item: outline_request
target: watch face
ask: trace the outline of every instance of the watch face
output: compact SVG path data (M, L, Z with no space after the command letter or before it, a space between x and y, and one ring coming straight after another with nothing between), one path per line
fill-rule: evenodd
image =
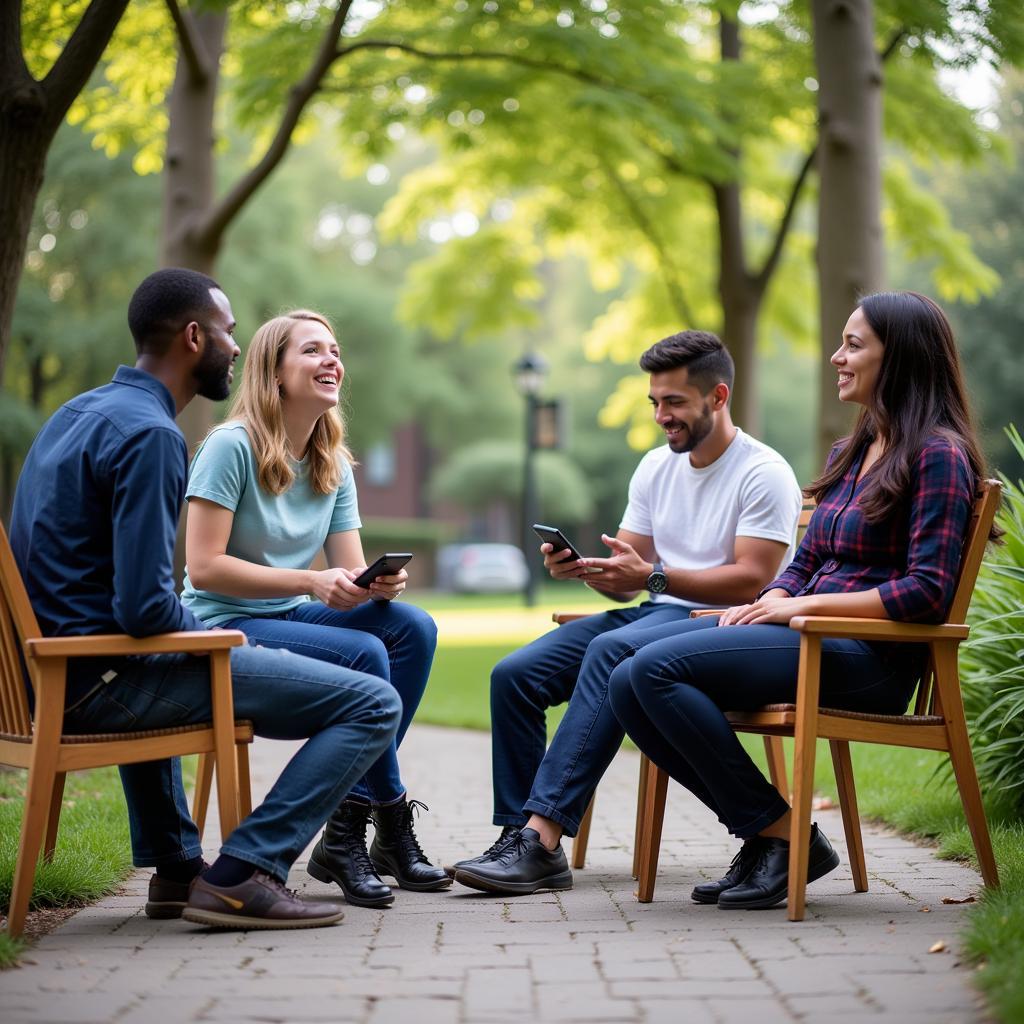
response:
M657 594L663 593L667 590L668 584L668 579L665 573L657 571L650 573L647 581L646 588L649 592Z

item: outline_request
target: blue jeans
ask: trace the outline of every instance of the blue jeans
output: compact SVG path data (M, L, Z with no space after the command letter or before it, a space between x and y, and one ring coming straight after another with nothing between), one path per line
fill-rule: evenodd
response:
M397 750L416 712L426 687L436 646L437 628L429 614L414 606L397 601L381 602L369 601L349 611L336 611L319 602L304 603L279 617L254 617L238 618L223 624L223 628L239 629L244 632L253 644L269 648L285 648L296 653L376 676L390 682L402 701L402 714L395 739L352 788L352 794L379 803L388 803L401 797L405 792L399 769Z
M351 787L392 742L402 709L394 688L380 678L283 651L258 649L246 646L230 650L235 716L252 721L256 735L274 739L307 741L292 758L261 805L230 835L221 850L284 880L292 864ZM208 659L177 654L117 660L116 665L96 664L96 679L109 667L117 667L117 676L108 683L96 685L92 692L65 714L65 730L70 733L122 731L170 727L211 721L212 713ZM197 829L189 814L181 778L180 761L176 758L123 766L120 771L128 807L135 866L158 866L192 859L202 853Z
M651 629L676 627L689 619L689 608L673 603L648 603L591 615L558 627L503 659L493 670L491 680L492 768L495 825L522 825L533 812L557 822L572 837L598 783L621 744L624 732L607 701L608 682L614 668L646 644ZM568 701L568 707L546 753L545 709Z
M708 616L664 629L662 635L612 672L610 687L612 709L627 733L644 753L709 807L732 834L743 839L757 834L788 811L788 804L755 766L725 717L725 710L751 710L766 704L795 701L800 635L782 624L717 627L717 617ZM910 658L894 656L866 641L825 638L822 642L820 704L829 708L895 714L905 711L921 665L915 651Z

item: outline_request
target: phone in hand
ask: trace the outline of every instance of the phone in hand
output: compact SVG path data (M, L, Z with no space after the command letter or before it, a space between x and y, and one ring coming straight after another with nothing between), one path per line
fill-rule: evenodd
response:
M413 557L412 553L386 553L379 557L352 581L355 585L367 589L373 581L382 576L397 574Z
M553 545L553 552L569 550L570 554L570 561L578 561L583 557L578 550L565 536L559 528L535 523L532 527L534 531L543 542ZM599 573L603 571L600 567L585 567L588 573Z

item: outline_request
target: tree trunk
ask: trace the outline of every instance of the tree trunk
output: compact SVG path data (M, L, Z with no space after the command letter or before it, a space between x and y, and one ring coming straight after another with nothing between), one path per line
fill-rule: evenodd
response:
M819 146L818 163L820 182L817 260L819 281L821 346L817 454L821 466L833 440L849 431L850 413L837 399L834 370L828 360L840 343L843 326L862 296L880 287L885 275L881 218L882 78L881 63L875 48L872 0L812 0L815 57L818 77Z

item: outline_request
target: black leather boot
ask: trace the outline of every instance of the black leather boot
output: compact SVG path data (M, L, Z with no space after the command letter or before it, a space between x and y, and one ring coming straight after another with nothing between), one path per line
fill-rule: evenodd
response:
M336 882L342 889L349 904L368 907L388 907L394 902L394 894L376 873L366 847L366 833L371 811L370 804L346 799L332 814L327 823L323 835L312 852L307 868L310 875L323 882Z
M421 801L409 801L404 797L395 803L372 808L375 835L370 851L371 862L379 874L393 876L401 888L414 891L435 891L449 888L453 880L442 868L431 865L421 848L413 830L413 811L418 809L429 810Z

